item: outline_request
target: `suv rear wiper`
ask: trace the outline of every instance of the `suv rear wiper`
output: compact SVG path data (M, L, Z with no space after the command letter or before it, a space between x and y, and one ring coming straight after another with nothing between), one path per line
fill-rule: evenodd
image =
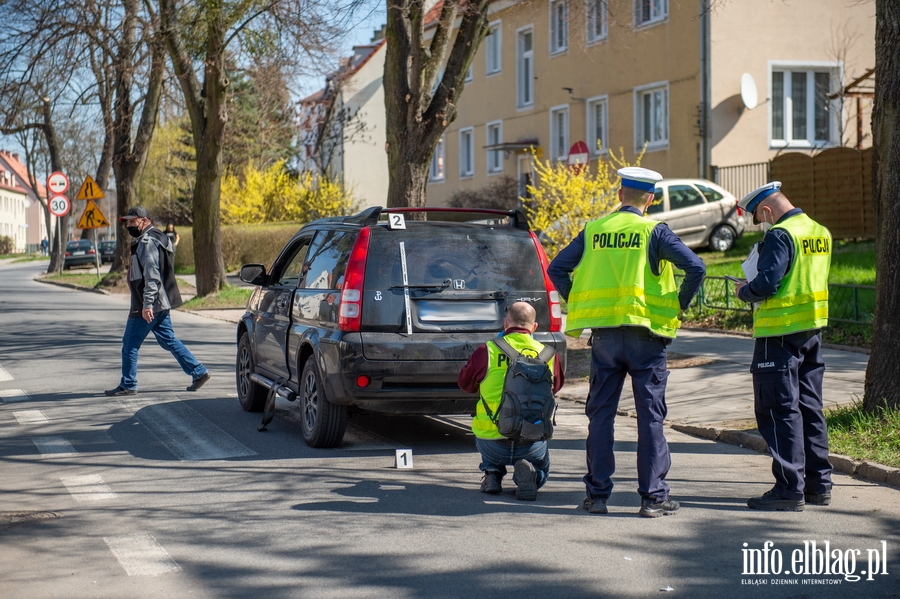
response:
M449 279L446 279L442 284L426 285L396 285L389 288L390 289L410 289L431 290L435 290L442 291L450 286L453 282Z

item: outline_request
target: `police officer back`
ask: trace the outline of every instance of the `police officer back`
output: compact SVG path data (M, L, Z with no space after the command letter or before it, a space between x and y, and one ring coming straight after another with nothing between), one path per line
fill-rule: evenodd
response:
M618 193L621 209L591 223L551 262L548 272L559 293L568 301L567 335L579 336L583 329L592 329L592 359L589 396L586 407L589 424L587 443L587 474L583 477L587 493L582 508L592 513L608 513L607 502L613 489L614 457L614 421L626 374L631 376L638 422L638 491L641 497L640 516L654 517L676 513L680 504L669 498L669 487L665 480L671 463L662 425L667 413L665 394L667 377L666 352L679 327L681 312L687 308L700 286L706 271L703 262L664 224L642 216L654 197L655 184L663 178L658 172L630 166L617 171L622 180ZM673 265L686 272L680 290L675 284Z
M740 201L741 208L753 214L755 224L762 222L769 227L759 250L757 274L748 284L736 283L736 293L742 301L753 302L753 334L756 339L751 369L758 429L768 444L773 460L774 488L762 495L748 500L748 507L759 510L802 511L806 503L825 505L830 504L832 486L826 422L823 414L822 385L824 370L821 331L828 321L828 286L832 241L830 232L794 206L780 190L782 184L776 181L754 190Z

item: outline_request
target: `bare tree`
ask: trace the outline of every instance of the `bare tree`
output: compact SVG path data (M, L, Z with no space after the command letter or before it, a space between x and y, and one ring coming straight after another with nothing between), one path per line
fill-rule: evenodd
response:
M432 155L441 136L457 114L457 102L462 92L466 73L481 42L488 33L487 14L489 0L445 0L431 11L426 11L426 0L387 0L386 52L384 81L389 179L388 206L425 206L428 170ZM434 28L430 40L426 40L426 25ZM433 23L426 23L427 12L437 17ZM452 39L453 43L445 65L444 58ZM442 65L443 75L435 88ZM457 17L461 17L454 40Z
M226 58L230 49L236 56L239 50L249 53L261 52L296 62L318 60L339 36L343 19L347 20L362 0L346 0L342 6L323 0L272 0L265 2L210 0L201 4L188 3L177 0L158 0L167 50L184 97L185 107L189 115L196 154L196 181L193 192L193 244L198 296L218 291L225 283L220 234L220 190L223 146L228 118Z
M883 405L895 410L900 409L900 341L900 271L896 266L900 260L900 5L892 0L876 0L875 66L876 70L875 97L872 124L874 154L872 174L874 213L876 228L876 302L873 328L872 349L866 372L864 407L871 411Z

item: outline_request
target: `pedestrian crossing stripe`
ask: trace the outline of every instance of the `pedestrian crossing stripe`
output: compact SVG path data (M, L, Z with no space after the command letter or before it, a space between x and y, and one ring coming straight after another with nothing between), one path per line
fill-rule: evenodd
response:
M92 200L88 200L84 211L78 222L77 228L82 229L88 229L108 227L110 224L97 206Z

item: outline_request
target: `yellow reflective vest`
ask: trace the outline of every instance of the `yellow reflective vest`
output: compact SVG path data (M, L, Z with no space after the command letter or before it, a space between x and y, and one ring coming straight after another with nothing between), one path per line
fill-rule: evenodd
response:
M801 213L771 227L785 230L790 234L794 245L794 258L775 295L758 304L753 315L754 326L753 337L780 336L796 332L819 329L825 327L828 321L828 284L832 247L832 237L828 229Z
M648 246L652 231L660 222L626 211L619 211L587 224L584 233L585 250L581 260L571 276L573 284L568 299L567 334L576 337L586 328L610 328L626 325L643 326L659 336L674 338L680 325L678 317L680 306L672 265L665 261L659 261L660 276L652 274L648 257Z
M488 365L485 377L479 384L479 394L495 416L500 406L506 373L509 363L508 357L497 345L489 340L486 344L488 355ZM476 405L476 413L472 421L472 431L476 437L484 439L504 439L505 437L498 431L497 426L489 417L482 402L478 401ZM523 333L509 333L504 336L504 340L514 349L519 352L531 357L537 357L545 346L537 341L530 335ZM555 372L555 355L548 363L551 374Z

